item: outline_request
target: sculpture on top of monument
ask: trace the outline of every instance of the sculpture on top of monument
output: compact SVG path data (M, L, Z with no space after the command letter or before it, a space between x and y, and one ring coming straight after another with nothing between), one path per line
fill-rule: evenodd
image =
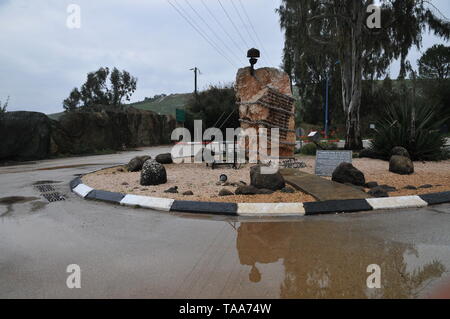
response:
M239 111L239 117L240 125L243 130L253 128L257 133L260 128L267 128L267 144L262 144L263 146L267 145L267 155L273 155L270 150L272 146L271 133L272 128L279 128L279 139L278 143L279 153L279 158L284 159L293 158L296 139L295 128L295 100L292 95L290 79L288 74L279 69L266 67L254 70L254 65L260 55L258 49L250 49L248 52L251 66L239 69L236 78L236 95ZM242 145L246 150L250 150L247 139L246 145ZM260 135L258 138L258 145L263 142Z

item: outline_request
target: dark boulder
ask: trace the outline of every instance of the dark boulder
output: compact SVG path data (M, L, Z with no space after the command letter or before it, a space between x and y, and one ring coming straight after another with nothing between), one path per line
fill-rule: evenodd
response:
M272 194L275 192L269 189L259 189L251 185L244 185L237 188L236 187L235 194L238 195L267 195Z
M163 165L159 163L152 159L145 161L141 173L140 184L144 186L155 185L163 184L167 182L167 176L166 171Z
M193 192L189 190L190 191L186 191L182 193L182 195L187 196L192 196L195 194Z
M383 188L379 187L376 187L372 189L367 193L373 197L378 198L384 198L389 197L389 195L387 191Z
M379 187L383 189L387 192L389 193L390 192L395 192L397 191L396 187L391 186L387 185L379 185Z
M417 187L420 189L428 189L433 188L433 185L429 184L426 184L421 186Z
M0 115L0 160L30 160L43 159L48 157L50 153L51 127L51 121L44 113L19 111L17 112L7 112Z
M230 191L226 189L222 189L220 190L218 195L222 197L223 196L230 196L234 195L233 192Z
M281 192L284 193L295 193L295 190L293 188L289 187L283 187L285 188L281 189Z
M395 155L391 157L389 165L389 171L397 174L404 175L409 175L414 173L414 167L413 163L408 157Z
M141 170L144 163L149 159L151 159L151 157L149 156L137 156L130 160L127 166L128 171L132 172L136 172Z
M369 188L370 189L374 188L378 186L378 183L376 182L369 182L365 184L365 188Z
M347 183L352 184L358 186L364 186L365 184L365 178L363 173L352 165L352 164L343 162L334 171L332 175L332 180L339 183L345 184Z
M176 186L172 187L170 187L170 188L164 191L164 193L178 193L178 187Z
M163 153L165 154L160 154L155 157L155 159L158 163L163 164L172 164L173 162L172 157L170 153Z
M274 191L280 190L285 187L285 183L284 179L281 174L277 172L273 174L263 174L261 171L262 166L257 165L250 168L250 181L251 179L250 185L260 189L268 189Z
M404 189L409 190L417 190L417 187L416 187L412 185L408 185L404 187Z
M409 158L410 158L410 154L409 153L405 148L400 146L395 146L391 151L391 156L395 156L395 155L399 156L403 156Z

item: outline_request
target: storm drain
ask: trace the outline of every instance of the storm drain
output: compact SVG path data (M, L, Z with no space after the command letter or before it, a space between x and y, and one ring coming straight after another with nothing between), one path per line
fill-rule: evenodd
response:
M43 193L48 192L52 192L56 190L52 187L54 186L48 185L36 185L35 187L39 192Z
M65 200L65 198L61 193L57 192L53 186L51 185L35 185L35 187L48 202L52 202L63 201Z
M50 202L64 201L65 199L63 195L58 192L55 192L51 193L43 193L42 196Z

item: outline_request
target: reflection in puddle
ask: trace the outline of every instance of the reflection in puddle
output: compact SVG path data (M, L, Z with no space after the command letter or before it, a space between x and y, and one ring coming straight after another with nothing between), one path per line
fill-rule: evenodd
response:
M316 221L312 223L268 223L246 222L241 223L237 231L237 248L240 264L249 266L248 279L251 284L260 282L265 276L272 276L269 270L261 271L257 264L274 264L280 261L284 267L284 278L280 284L280 298L411 298L419 296L423 289L431 280L439 278L447 270L439 260L428 260L427 264L415 265L411 256L418 256L418 252L413 245L388 241L368 236L349 224ZM381 268L381 289L368 289L366 282L369 275L366 268L372 264L378 264Z

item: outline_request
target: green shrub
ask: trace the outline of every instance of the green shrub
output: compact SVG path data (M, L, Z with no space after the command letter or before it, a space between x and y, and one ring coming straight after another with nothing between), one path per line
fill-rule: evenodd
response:
M445 143L445 139L440 132L440 127L447 119L437 114L432 106L424 103L418 104L413 108L408 102L395 105L389 105L384 112L381 120L378 122L374 137L371 144L371 149L383 156L389 158L392 149L396 146L401 146L407 149L410 155L413 160L442 160L442 150Z
M308 143L301 148L300 153L303 155L316 155L317 147L316 145L312 143Z

